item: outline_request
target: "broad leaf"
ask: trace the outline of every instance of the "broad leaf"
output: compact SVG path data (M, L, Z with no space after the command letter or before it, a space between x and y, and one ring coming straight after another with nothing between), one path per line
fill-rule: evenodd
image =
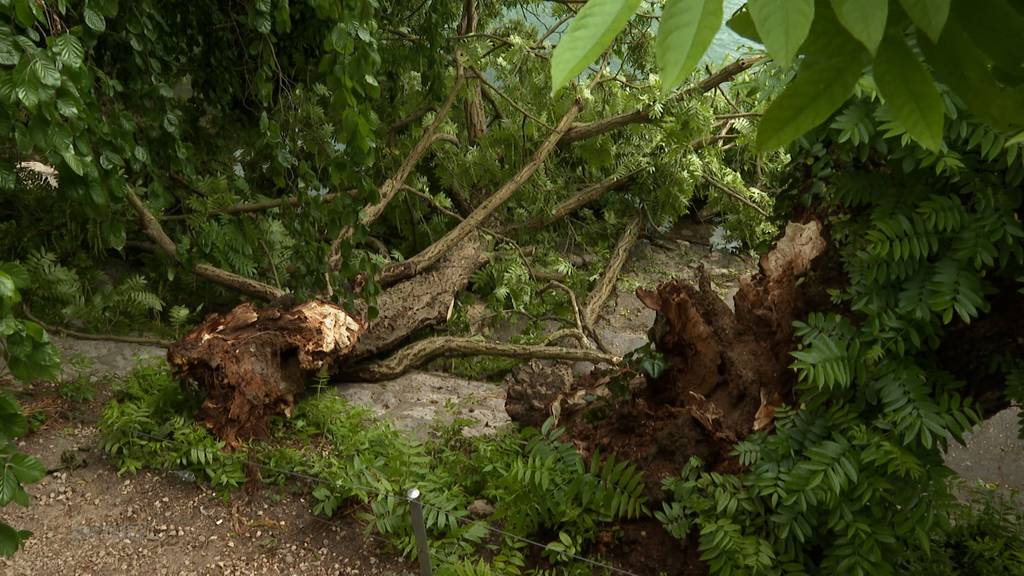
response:
M669 0L663 11L655 47L655 53L662 75L662 92L668 93L688 76L706 51L722 24L723 16L722 0Z
M931 77L901 36L889 36L883 41L874 63L874 77L880 93L894 114L894 119L911 137L930 150L937 151L941 145L943 124L944 107L940 94Z
M59 71L53 63L46 58L41 57L33 61L30 67L41 83L47 86L54 87L59 87L61 83L61 76Z
M642 0L589 0L572 20L562 38L553 51L551 58L552 93L556 92L576 76L600 55L611 43L614 38L625 26L640 4Z
M41 480L46 474L46 469L38 459L23 453L15 453L11 457L8 463L7 468L16 478L21 484L30 484Z
M95 10L87 7L84 11L84 19L87 26L92 29L98 32L103 32L106 26L106 22L104 16Z
M952 6L955 21L975 46L993 60L996 75L1008 78L1013 84L1019 84L1024 78L1024 60L1021 56L1021 39L1024 39L1024 18L1005 0L973 0L969 2L958 2Z
M742 37L757 43L764 44L757 32L754 22L746 5L734 12L727 22L727 26L734 32Z
M937 42L947 20L950 7L950 0L900 0L901 5L916 26L925 32L933 42Z
M787 144L824 121L845 102L862 73L866 54L863 48L839 24L831 12L819 14L809 40L806 58L802 61L797 76L767 109L760 123L757 136L757 147L762 150L770 150Z
M77 69L82 65L84 57L84 50L79 40L70 34L64 34L56 39L54 46L59 60L66 66Z
M814 0L749 0L748 7L758 33L770 55L781 64L786 65L790 64L809 33L814 20L815 8Z
M888 0L832 0L832 6L839 21L851 35L863 44L871 53L875 54L884 34L888 9Z
M23 530L17 530L8 525L0 520L0 556L7 557L11 556L16 553L24 540L31 536L32 532Z
M989 61L965 35L955 21L949 21L946 26L938 43L934 44L922 40L919 44L927 59L934 69L937 77L951 88L966 104L969 110L999 129L1004 129L1024 126L1024 89L1002 87L993 75L989 65Z

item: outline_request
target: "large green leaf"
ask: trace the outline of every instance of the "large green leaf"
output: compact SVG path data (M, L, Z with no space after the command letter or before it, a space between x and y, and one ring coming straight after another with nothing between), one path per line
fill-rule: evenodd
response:
M29 455L21 453L15 453L10 458L7 464L7 468L21 484L30 484L41 480L46 474L46 469L39 460Z
M1021 54L1021 41L1024 37L1024 18L1005 0L973 0L969 2L959 2L952 5L953 15L957 24L975 45L994 62L996 74L1010 79L1015 83L1020 83L1024 77L1024 59Z
M874 77L880 93L893 112L895 121L904 128L909 135L926 148L937 152L941 144L942 138L944 107L940 94L930 75L901 36L889 35L882 43L874 63Z
M32 535L31 531L17 530L8 525L0 520L0 556L8 557L13 555L18 549L23 541Z
M103 32L106 26L106 22L104 16L91 8L87 7L84 11L84 19L88 27L98 32Z
M769 150L785 145L826 120L847 99L861 75L867 55L862 46L839 25L831 11L821 10L817 18L809 39L805 57L795 78L767 109L759 125L757 137L757 147L762 150Z
M758 34L752 18L746 5L744 5L734 12L727 22L728 27L737 34L749 40L762 44L762 40Z
M948 17L950 6L950 0L900 0L901 5L916 26L922 30L934 41L938 41Z
M580 10L571 22L562 38L553 51L551 61L552 92L559 90L591 63L609 46L614 38L625 26L640 4L642 0L590 0Z
M815 9L815 0L749 0L747 5L759 35L770 55L781 64L786 65L790 64L809 33L814 19Z
M57 38L54 43L54 47L59 60L63 64L68 67L77 69L82 65L84 57L84 50L79 40L70 34L66 33Z
M939 42L935 44L923 40L919 44L928 61L932 65L937 77L950 87L965 103L970 111L999 129L1018 128L1024 125L1024 90L1002 86L993 75L989 60L967 37L954 20L946 24Z
M833 8L840 23L873 54L875 54L884 34L888 10L888 0L831 0Z
M655 54L662 73L662 93L668 93L688 76L708 48L722 24L723 16L722 0L668 0L663 11L655 47Z

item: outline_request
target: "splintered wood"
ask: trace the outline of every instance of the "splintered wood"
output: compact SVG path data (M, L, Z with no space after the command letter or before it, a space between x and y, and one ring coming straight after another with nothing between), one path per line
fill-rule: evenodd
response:
M289 415L297 396L303 389L306 381L322 369L326 369L351 351L365 327L335 304L314 300L286 309L275 307L257 309L250 303L245 303L224 314L210 314L203 323L169 348L168 359L176 378L186 382L195 382L208 394L197 418L232 446L245 439L264 436L268 430L270 418L278 414Z

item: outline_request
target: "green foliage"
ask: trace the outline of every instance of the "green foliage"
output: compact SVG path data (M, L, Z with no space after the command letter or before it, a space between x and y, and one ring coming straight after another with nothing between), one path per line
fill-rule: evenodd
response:
M123 474L145 467L186 470L219 488L232 488L244 481L243 464L258 461L262 480L270 485L294 484L296 477L310 480L312 513L328 517L353 507L372 529L390 538L404 555L416 554L405 492L412 487L420 488L431 549L444 561L438 570L452 574L539 574L526 568L527 552L518 538L555 534L543 552L548 561L568 573L579 573L581 566L569 555L585 553L603 525L614 520L648 515L642 474L627 462L596 454L585 460L570 443L562 441L563 431L546 424L543 430L508 431L487 437L466 437L459 422L437 428L431 440L417 441L374 418L367 409L351 405L332 393L319 393L300 402L291 418L275 422L269 442L251 444L230 452L186 416L202 400L170 379L165 367L144 364L115 386L115 397L105 409L100 422L104 449L114 458ZM470 516L468 508L475 499L487 499L496 509L490 517L481 519ZM489 532L488 525L500 526L510 536Z
M659 34L655 46L657 62L664 75L662 89L665 94L685 79L693 70L708 48L722 24L723 14L722 0L673 0L666 3L662 17L661 26L665 26L665 33Z
M963 395L964 378L1006 379L1009 398L1019 398L1018 362L1006 358L998 343L975 351L971 357L952 357L948 351L963 345L957 332L986 319L998 294L1016 283L1024 266L1024 229L1020 222L1020 151L1007 134L966 117L956 98L943 94L946 131L940 151L927 150L891 121L894 102L879 99L871 84L858 84L858 95L829 127L817 129L793 155L806 191L789 199L811 207L826 220L845 282L832 291L833 310L813 314L795 326L800 348L793 352L799 408L782 407L776 412L774 434L756 433L735 446L734 455L745 468L738 476L702 472L700 462L691 463L681 477L665 484L675 496L658 515L673 533L681 537L696 529L702 553L714 573L785 574L893 574L934 561L938 573L975 573L952 559L966 556L936 554L936 543L964 550L995 551L990 535L955 531L963 513L950 491L942 454L950 441L958 441L981 417L971 398ZM1014 566L1016 556L1011 545L1006 555L990 554L994 567ZM1010 542L1015 531L998 532Z
M626 25L632 15L640 6L642 0L596 0L587 3L580 9L553 52L551 58L551 83L553 92L564 86L575 77L606 49Z
M21 299L20 291L30 286L30 278L24 268L15 263L0 262L0 358L16 379L25 380L56 377L59 369L59 358L45 331L37 324L14 316ZM16 400L8 392L0 392L0 508L13 502L26 507L30 499L22 486L39 481L45 474L45 469L38 460L17 450L15 439L29 432L29 423ZM0 556L12 556L29 536L31 532L17 529L0 520Z
M749 0L728 22L738 34L764 44L768 52L782 67L797 63L797 76L767 112L758 134L757 147L766 150L787 144L828 119L849 97L862 70L873 61L875 78L881 77L882 96L892 104L893 121L927 149L938 150L944 122L936 104L935 79L949 86L973 114L1004 130L1024 128L1024 77L1019 70L1019 55L1011 39L1024 36L1024 14L1008 0L989 0L979 5L932 0ZM576 33L565 52L572 52L577 73L612 41L604 28ZM677 8L675 2L665 9L659 31L659 46L677 42L674 38L692 38L695 18L668 18ZM673 58L658 56L667 91L683 80L691 62L700 57L687 50L677 50ZM563 78L562 62L552 64L553 77ZM625 9L623 2L603 2L608 6ZM617 20L612 36L625 26ZM922 55L929 67L919 62Z

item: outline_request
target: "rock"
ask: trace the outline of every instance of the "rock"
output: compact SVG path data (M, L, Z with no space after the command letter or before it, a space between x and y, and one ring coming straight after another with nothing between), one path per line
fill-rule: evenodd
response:
M469 514L475 518L481 519L488 517L494 513L495 509L493 505L486 500L482 499L477 499L472 502L468 508Z

